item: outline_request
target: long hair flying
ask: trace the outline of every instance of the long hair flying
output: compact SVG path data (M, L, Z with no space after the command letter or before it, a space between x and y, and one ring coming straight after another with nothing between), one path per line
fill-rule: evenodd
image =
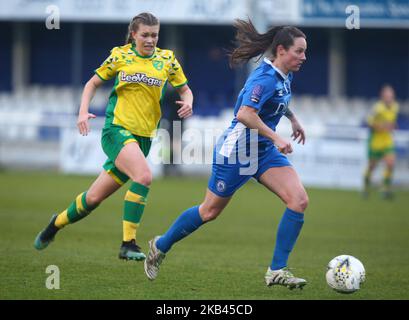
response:
M234 25L237 31L235 38L239 46L233 50L229 55L230 65L232 67L248 62L251 58L261 56L265 53L268 48L271 47L272 54L275 58L278 45L282 45L286 49L292 46L295 38L301 37L306 39L305 34L297 28L292 26L279 26L271 28L265 33L260 34L255 27L250 19L246 20L236 19Z

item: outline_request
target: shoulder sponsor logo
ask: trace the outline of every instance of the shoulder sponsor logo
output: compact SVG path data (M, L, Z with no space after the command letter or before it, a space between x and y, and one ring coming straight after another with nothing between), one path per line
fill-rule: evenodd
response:
M137 73L129 75L128 75L123 71L121 71L120 77L120 81L124 82L133 83L143 83L149 86L154 86L161 87L163 82L162 80L152 77L148 77L146 74L142 73Z
M264 89L262 85L256 84L253 88L250 99L252 102L257 103L260 101L262 93L263 93L263 89Z

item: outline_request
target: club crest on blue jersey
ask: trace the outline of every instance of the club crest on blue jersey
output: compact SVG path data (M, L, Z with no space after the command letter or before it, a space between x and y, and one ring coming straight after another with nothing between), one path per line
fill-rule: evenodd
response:
M222 192L224 192L226 189L226 183L222 180L218 180L216 183L216 187L217 191Z
M252 91L252 93L250 99L253 102L258 103L260 101L262 93L263 93L263 89L264 89L262 85L256 84L258 85L255 85Z

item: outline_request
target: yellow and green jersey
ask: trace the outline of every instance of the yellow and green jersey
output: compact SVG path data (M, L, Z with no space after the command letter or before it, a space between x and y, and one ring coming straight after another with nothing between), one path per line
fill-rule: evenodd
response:
M115 83L110 96L106 112L106 117L105 128L114 125L121 126L138 136L149 137L153 137L158 126L161 116L161 102L165 93L168 81L174 87L180 87L186 84L187 80L180 65L171 50L164 50L159 48L155 48L155 52L150 56L141 56L136 50L135 45L130 44L113 48L110 55L95 72L102 80L109 80L115 78Z
M368 123L371 127L371 131L369 145L370 149L377 150L389 149L394 147L393 136L392 132L388 129L383 130L376 129L372 126L377 125L388 125L395 126L397 120L397 116L399 111L399 107L397 103L394 103L388 107L384 102L380 101L374 105L372 112L368 118Z

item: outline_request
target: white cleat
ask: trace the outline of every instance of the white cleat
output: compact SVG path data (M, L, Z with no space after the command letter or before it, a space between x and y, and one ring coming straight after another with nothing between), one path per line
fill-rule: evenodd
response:
M144 262L144 267L145 273L149 279L150 280L154 280L157 276L159 271L159 267L166 255L162 252L156 247L156 242L160 237L161 236L157 236L155 237L149 241L149 252L147 257L145 261Z
M291 290L297 288L302 289L307 283L307 281L303 279L295 277L288 269L289 268L285 268L277 270L271 270L269 266L265 275L265 279L267 286L280 285L284 286L290 289Z

